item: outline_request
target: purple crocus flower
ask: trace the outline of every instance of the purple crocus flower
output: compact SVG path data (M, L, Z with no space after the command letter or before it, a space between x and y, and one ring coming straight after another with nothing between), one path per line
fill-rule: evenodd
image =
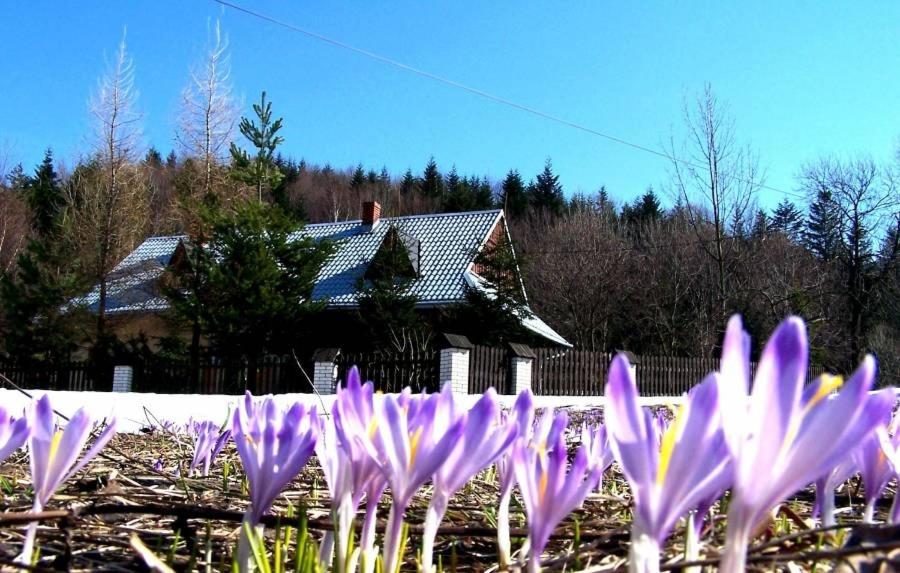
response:
M631 572L658 572L660 546L671 532L678 519L708 500L712 495L725 489L731 477L728 452L721 429L721 418L718 406L718 380L714 373L688 394L658 446L655 429L655 418L650 411L639 406L635 380L627 358L620 353L611 362L606 389L607 407L606 417L611 446L631 487L634 503L634 520L632 524L629 566Z
M446 511L451 497L470 479L480 471L491 464L509 448L518 434L518 428L514 421L503 424L499 423L500 413L495 391L491 387L465 415L465 429L454 450L436 472L433 479L434 489L426 515L422 543L421 571L428 573L432 571L433 546L438 527ZM530 408L528 400L517 400L516 408ZM447 423L453 423L452 413L437 417ZM519 412L516 417L521 417L525 413Z
M375 540L378 503L387 484L386 477L381 464L380 442L375 415L374 388L372 383L361 384L357 368L353 367L347 375L346 387L339 386L332 412L337 444L341 451L341 456L346 456L350 477L350 508L341 509L354 516L364 497L366 501L366 510L359 542L362 573L372 573L377 559ZM333 494L342 499L347 484L340 479L335 479L336 484L341 484Z
M198 422L191 429L194 442L194 450L188 474L193 475L197 467L202 466L201 475L205 477L209 475L211 463L218 455L231 437L231 430L227 429L220 432L219 426L211 421Z
M253 527L257 526L283 488L298 475L313 452L320 424L315 410L296 403L286 412L282 412L270 397L256 404L248 392L233 415L232 434L249 483L251 504L244 517L245 522ZM251 557L249 540L243 532L239 542L238 564L242 572L249 569Z
M835 490L844 483L858 471L855 456L847 455L844 460L840 462L825 475L815 481L816 496L813 511L813 518L820 517L822 526L827 527L835 525Z
M808 347L804 322L793 316L780 324L763 350L752 389L749 393L749 337L743 330L740 318L735 316L729 322L725 337L720 375L720 400L726 437L735 465L733 495L729 506L727 540L720 568L725 573L736 573L744 570L747 548L752 531L774 505L833 469L849 450L868 436L891 410L894 400L894 390L881 391L869 397L876 371L875 360L869 355L837 395L829 398L829 393L842 385L839 377L825 377L810 393L802 391L808 363Z
M442 418L451 407L440 402L453 399L449 392L406 399L403 394L399 396L386 396L376 405L375 426L379 437L384 470L391 490L392 500L384 543L384 572L395 573L400 569L401 557L399 553L403 518L406 509L415 492L430 479L453 452L464 431L464 417L452 422Z
M112 420L101 432L87 452L79 459L83 448L92 433L93 421L84 409L79 409L69 420L64 428L59 428L48 396L44 395L32 407L29 413L31 428L28 445L34 494L33 509L35 513L41 512L59 487L79 471L98 454L114 435L116 422ZM29 527L22 553L17 559L21 563L30 564L36 530L37 522L32 522Z
M497 540L499 561L501 568L507 568L510 562L511 552L511 544L509 530L509 509L515 478L513 452L512 448L498 458L496 466L499 481L500 495L497 513ZM533 431L534 411L532 391L526 389L518 395L514 408L510 413L502 412L501 419L503 424L512 423L516 425L518 439L529 439Z
M29 420L27 416L21 416L17 419L9 415L6 410L0 407L0 462L2 462L23 445L29 436L30 428Z
M888 483L897 473L894 460L896 448L887 432L888 419L865 439L855 453L854 457L861 474L866 503L862 522L871 523L874 518L875 505Z
M530 549L529 571L536 572L541 568L541 555L555 527L573 510L578 507L595 487L601 473L599 466L590 464L587 450L583 445L577 450L572 466L568 471L568 457L563 432L556 432L554 441L549 443L550 449L540 442L519 440L514 447L514 459L515 471L526 509L529 530L528 541ZM567 420L565 413L561 412L556 415L559 426L565 427Z
M270 397L257 404L253 404L248 408L245 401L235 412L233 418L232 432L236 446L249 482L251 507L248 511L249 520L254 526L268 510L282 489L298 475L313 452L316 439L319 433L320 422L315 410L296 403L286 412L282 412ZM247 397L252 399L248 391Z
M609 440L607 428L601 424L594 426L590 426L586 422L582 425L581 434L581 442L588 451L589 464L593 467L598 465L601 469L601 478L598 482L597 487L598 492L602 487L602 475L612 464L614 460L613 452Z

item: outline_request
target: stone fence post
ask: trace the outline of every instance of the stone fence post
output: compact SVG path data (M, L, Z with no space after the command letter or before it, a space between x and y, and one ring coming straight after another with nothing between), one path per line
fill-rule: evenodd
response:
M449 383L453 394L469 394L469 376L470 352L473 347L472 343L463 335L443 334L442 339L442 348L440 352L439 385L442 388Z
M131 392L132 388L133 374L133 367L126 365L114 365L112 389L113 392Z
M321 394L334 394L336 391L336 384L338 376L338 366L335 361L340 352L340 349L334 348L326 348L316 350L313 355L313 388L316 393Z
M532 349L528 346L524 344L510 343L511 359L510 365L511 373L511 392L516 395L525 389L532 390L532 364L536 356Z

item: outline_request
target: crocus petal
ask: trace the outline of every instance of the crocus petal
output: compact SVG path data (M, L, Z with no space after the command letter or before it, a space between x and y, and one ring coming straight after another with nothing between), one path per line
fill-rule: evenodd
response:
M796 416L807 369L808 357L806 333L803 321L791 316L780 324L767 343L760 360L754 380L750 405L750 419L754 425L751 431L755 436L750 450L741 450L737 480L745 481L751 479L760 465L773 465L779 456L792 423L796 421Z

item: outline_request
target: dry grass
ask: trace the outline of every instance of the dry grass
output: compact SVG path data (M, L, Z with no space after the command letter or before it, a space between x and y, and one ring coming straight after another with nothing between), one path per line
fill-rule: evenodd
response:
M147 570L128 541L134 534L176 570L226 570L231 568L231 553L237 544L240 517L247 505L246 486L234 446L230 444L216 461L209 478L182 478L192 454L189 439L158 429L142 434L118 434L102 456L94 460L77 480L69 481L50 504L38 532L39 570L102 571ZM803 491L781 507L756 540L751 552L750 570L827 570L852 562L858 571L862 560L884 559L898 544L900 531L889 528L865 528L846 526L830 531L811 530L812 491ZM593 495L559 527L544 558L545 570L624 571L630 520L629 491L615 467L604 476L602 492ZM495 571L494 515L499 489L490 469L471 482L454 498L438 536L435 552L445 571ZM31 508L27 457L19 452L1 467L3 497L0 533L0 561L10 564L21 547L25 527L22 514ZM278 499L266 534L274 535L276 523L291 507L308 515L310 533L317 538L330 527L329 500L321 472L314 459ZM407 514L411 535L405 570L415 570L414 555L430 492L426 487L415 499ZM700 559L715 560L723 541L725 523L720 502L707 525ZM859 523L862 506L857 484L853 483L838 498L838 506L853 508L838 515L842 523ZM679 568L683 558L683 537L680 525L666 546L663 567ZM522 505L514 498L511 513L515 548L521 542L525 525ZM877 547L875 551L860 554L857 538ZM379 517L386 518L389 495L384 496ZM884 519L890 499L884 498L878 516ZM162 473L151 469L158 458L164 463ZM572 414L573 427L580 425L581 414Z

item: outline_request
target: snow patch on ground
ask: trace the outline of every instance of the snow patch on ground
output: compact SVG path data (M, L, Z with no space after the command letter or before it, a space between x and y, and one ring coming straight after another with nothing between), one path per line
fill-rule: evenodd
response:
M192 421L210 420L222 424L234 410L242 396L235 395L162 394L27 390L36 399L47 393L55 410L68 418L80 408L84 408L96 420L116 418L119 432L131 432L164 421L182 424ZM556 408L589 409L602 408L605 402L604 397L535 396L535 403L538 408L552 407ZM297 401L322 412L330 412L335 395L298 394L275 394L274 400L285 409ZM14 415L25 408L32 400L18 390L0 389L0 405ZM677 404L681 402L681 397L648 397L639 399L643 405L650 406ZM466 406L473 404L481 395L457 395L461 405ZM517 397L512 395L498 396L503 407L511 407Z

